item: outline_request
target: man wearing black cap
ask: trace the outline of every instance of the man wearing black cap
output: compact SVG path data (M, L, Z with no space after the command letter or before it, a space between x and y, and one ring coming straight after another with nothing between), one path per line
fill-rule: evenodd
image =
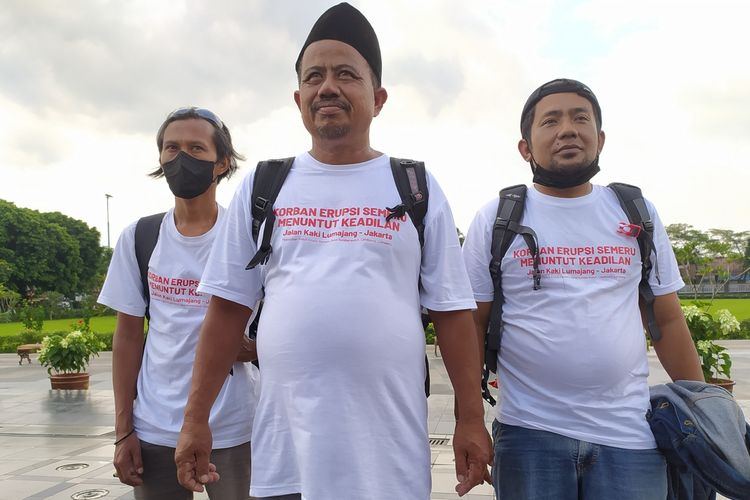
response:
M428 174L429 199L422 250L416 229L405 214L392 219L386 209L401 203L387 156L369 147L369 126L385 104L379 44L371 26L361 13L346 3L328 9L315 24L295 63L300 87L293 95L312 140L311 150L297 156L274 204L275 222L268 261L250 271L244 269L257 250L251 235L252 172L237 191L198 291L212 295L196 358L193 387L176 456L181 484L198 491L216 476L207 469L210 437L206 420L208 409L229 368L229 352L237 343L252 306L263 295L264 305L258 329L258 352L262 368L260 399L254 422L251 496L265 498L427 500L430 496L430 454L427 431L427 406L424 394L424 340L419 305L429 308L454 388L460 416L454 438L459 495L482 482L491 455L491 442L484 425L479 383L480 365L471 312L475 305L461 256L451 211L437 182Z
M589 182L599 170L598 160L605 141L600 106L591 89L576 80L558 79L541 86L530 96L522 112L519 151L532 168L533 186L527 189L523 215L513 231L525 237L514 237L500 262L502 333L497 365L502 388L493 430L495 445L493 480L499 499L664 499L666 495L666 468L645 418L649 405L647 354L638 302L642 265L638 243L626 216L612 189ZM665 230L652 204L645 203L654 225L653 242L655 265L647 280L655 296L654 313L662 337L653 346L671 378L702 380L702 371L675 292L683 285ZM499 214L497 197L478 211L464 242L463 254L477 303L475 321L478 335L484 340L496 296L490 269L492 234Z

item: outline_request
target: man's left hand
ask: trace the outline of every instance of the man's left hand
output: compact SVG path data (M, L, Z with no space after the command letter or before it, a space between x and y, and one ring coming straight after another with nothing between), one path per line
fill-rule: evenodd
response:
M457 478L459 482L455 489L459 496L463 496L475 486L485 482L492 483L487 467L492 464L493 455L491 439L482 419L462 420L457 420L453 443Z

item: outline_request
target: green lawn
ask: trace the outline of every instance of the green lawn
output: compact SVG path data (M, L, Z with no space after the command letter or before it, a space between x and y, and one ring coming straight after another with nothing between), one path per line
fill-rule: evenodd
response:
M715 299L713 302L709 311L713 311L724 308L728 309L736 316L739 321L750 319L750 299ZM114 332L116 316L92 317L90 324L93 331L100 333L110 333ZM44 332L66 331L70 330L71 324L75 322L75 319L63 319L59 320L49 320L44 322L43 329ZM7 336L19 334L23 329L22 323L6 323L0 325L0 336ZM690 304L693 299L681 299L682 304Z
M114 332L116 316L105 316L101 317L91 317L90 326L93 331L100 333L110 333ZM59 320L45 320L43 326L43 332L67 331L71 330L71 325L77 321L76 319L61 319ZM16 335L24 330L23 323L8 323L0 324L0 336L7 336Z
M728 309L740 322L746 319L750 319L750 299L714 299L708 312L712 312L721 309ZM693 302L693 299L682 299L681 301L684 306Z

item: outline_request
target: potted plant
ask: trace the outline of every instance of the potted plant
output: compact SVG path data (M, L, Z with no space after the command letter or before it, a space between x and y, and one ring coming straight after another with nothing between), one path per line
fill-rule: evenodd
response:
M697 305L681 306L697 350L706 382L713 383L731 391L735 383L731 378L731 371L732 361L729 353L725 347L715 343L715 340L721 339L732 333L739 331L741 323L726 309L721 309L713 315Z
M89 389L89 374L85 371L92 356L98 356L99 351L106 346L87 328L83 328L64 335L55 334L44 337L38 359L41 365L46 367L50 377L52 389Z

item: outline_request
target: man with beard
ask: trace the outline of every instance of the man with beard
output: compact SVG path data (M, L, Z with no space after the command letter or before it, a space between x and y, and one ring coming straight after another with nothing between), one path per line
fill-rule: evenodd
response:
M462 250L478 307L474 315L478 336L484 340L495 300L502 313L502 341L496 361L502 389L493 431L495 449L493 480L498 498L527 499L664 499L667 492L666 466L645 418L649 405L647 352L638 301L642 267L638 243L633 234L620 229L629 221L612 189L589 182L599 170L598 161L605 140L599 103L590 88L575 80L557 79L540 86L528 99L522 113L519 153L532 166L533 186L527 189L525 205L518 232L531 227L537 238L539 260L536 267L524 237L514 237L500 264L502 297L495 297L490 268L493 227L499 214L497 197L479 211L469 230ZM675 292L684 286L666 233L652 204L645 202L654 224L653 241L656 264L648 280L655 297L654 312L662 337L653 344L661 362L672 379L703 380L702 371Z
M213 479L207 460L212 441L206 418L253 306L263 293L264 305L258 328L258 355L262 367L260 399L254 423L251 496L265 498L427 500L430 496L430 450L428 445L423 332L419 305L430 310L456 396L459 417L453 439L459 495L482 482L491 454L491 442L484 425L479 383L480 365L471 312L475 306L449 205L434 177L427 175L429 198L422 249L415 226L405 216L389 217L387 208L401 204L388 156L370 147L369 126L386 102L387 92L381 85L381 55L375 31L360 12L344 2L326 11L315 24L296 61L299 87L293 96L312 141L312 149L297 156L273 206L275 219L268 261L250 271L245 269L258 247L251 236L253 173L247 176L228 209L227 222L214 247L199 290L212 296L197 352L192 387L176 457L180 482L196 492Z

